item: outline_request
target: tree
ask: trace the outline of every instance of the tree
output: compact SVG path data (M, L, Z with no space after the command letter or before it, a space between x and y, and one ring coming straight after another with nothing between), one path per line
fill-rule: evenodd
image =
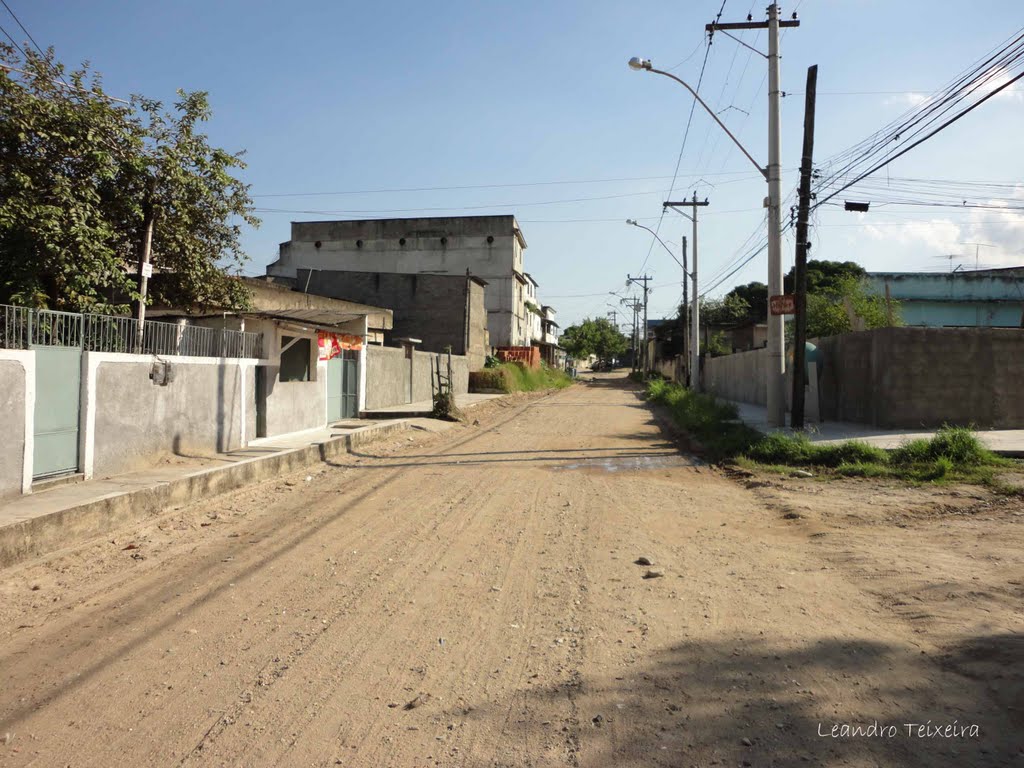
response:
M622 355L628 347L628 339L608 320L604 318L591 319L587 318L577 325L567 327L558 341L574 359L583 359L594 353L598 358L607 360Z
M80 311L122 312L130 300L137 300L137 263L147 209L156 217L151 260L163 279L154 281L152 299L180 304L212 304L229 307L245 306L247 291L226 273L246 261L239 244L242 221L257 226L247 188L232 173L245 167L240 156L211 146L197 126L211 117L206 93L182 93L169 113L158 102L133 96L130 104L121 104L104 93L99 76L84 68L71 72L55 61L52 50L41 56L0 44L0 61L22 72L0 71L0 302Z
M734 325L741 322L749 317L752 311L748 302L731 291L721 299L701 299L700 308L700 318L702 326L725 326Z
M755 322L762 322L767 319L768 307L768 288L766 284L756 281L743 285L735 286L726 296L727 301L730 297L746 302L748 309L746 316L737 321L747 320Z
M834 292L841 289L849 279L862 280L867 274L863 267L852 261L841 262L810 259L807 263L807 295L824 292ZM784 278L784 292L789 293L795 292L795 266Z
M831 336L856 330L860 327L867 329L886 327L900 324L898 303L894 301L886 302L885 297L869 292L867 282L862 278L848 276L837 279L830 288L807 293L807 338Z

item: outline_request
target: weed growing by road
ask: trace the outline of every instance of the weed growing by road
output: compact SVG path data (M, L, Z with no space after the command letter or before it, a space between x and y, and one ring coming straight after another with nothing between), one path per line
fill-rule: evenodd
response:
M561 389L570 386L573 382L570 376L563 371L542 364L539 368L533 369L520 363L512 362L470 373L470 387L472 391L487 389L505 392L527 392L552 389Z
M914 482L964 482L991 485L1006 491L999 479L998 469L1015 466L1015 462L998 456L986 448L971 430L963 427L942 427L932 438L913 440L890 452L856 439L834 444L815 444L804 434L762 433L740 422L735 407L710 395L698 393L660 379L647 382L647 399L666 406L677 424L701 444L710 460L718 462L731 461L768 471L789 472L798 468L815 469L819 476L894 478Z

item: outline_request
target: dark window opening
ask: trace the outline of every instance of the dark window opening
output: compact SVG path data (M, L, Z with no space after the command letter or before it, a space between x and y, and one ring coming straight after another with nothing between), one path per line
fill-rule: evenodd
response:
M310 339L282 336L282 352L280 358L280 367L279 378L280 382L295 381L310 381Z

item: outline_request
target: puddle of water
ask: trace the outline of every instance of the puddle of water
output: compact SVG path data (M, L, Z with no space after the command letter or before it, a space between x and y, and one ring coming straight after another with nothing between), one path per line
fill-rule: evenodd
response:
M665 455L613 457L603 457L556 465L550 467L552 471L581 470L586 470L610 473L654 470L668 468L692 467L692 463L682 456L674 454Z

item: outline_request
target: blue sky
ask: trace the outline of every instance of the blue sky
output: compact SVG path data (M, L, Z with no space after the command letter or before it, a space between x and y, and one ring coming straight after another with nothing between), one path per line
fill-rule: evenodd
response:
M680 295L680 269L647 233L623 224L628 217L656 227L670 186L692 100L682 88L664 78L627 69L628 57L641 54L695 85L704 55L704 24L717 13L722 0L580 0L496 2L263 2L259 0L152 2L7 0L37 41L71 65L88 59L113 95L141 94L171 102L176 88L209 90L215 115L208 132L220 147L247 150L249 181L264 225L243 235L251 274L261 274L289 233L290 220L514 212L527 238L526 267L540 283L540 299L557 307L563 324L610 311L608 291L623 292L626 273L654 275L651 316L672 315ZM816 161L826 158L861 140L940 87L1024 25L1024 8L1018 0L982 0L969 4L932 0L805 0L781 5L785 17L796 7L803 25L783 35L782 88L802 94L807 65L819 64ZM973 267L976 241L983 265L1024 264L1024 218L1011 211L888 207L863 215L825 209L815 219L813 257L857 261L872 270L948 269L951 252ZM762 223L766 184L707 116L697 110L682 154L673 197L697 193L712 203L701 212L700 257L702 277L718 277ZM1024 87L1015 87L890 166L891 177L1022 182L1012 193L1024 200ZM760 162L767 160L765 60L719 34L710 48L701 93ZM783 100L784 193L797 185L803 99L797 94ZM726 0L722 21L764 18L765 2ZM767 279L763 253L712 292L719 295L736 283ZM661 224L662 236L675 248L690 224L670 212ZM746 41L765 50L764 32L743 34ZM792 239L783 245L786 270L793 261ZM5 30L16 32L11 17L0 15ZM427 187L428 191L366 192Z

